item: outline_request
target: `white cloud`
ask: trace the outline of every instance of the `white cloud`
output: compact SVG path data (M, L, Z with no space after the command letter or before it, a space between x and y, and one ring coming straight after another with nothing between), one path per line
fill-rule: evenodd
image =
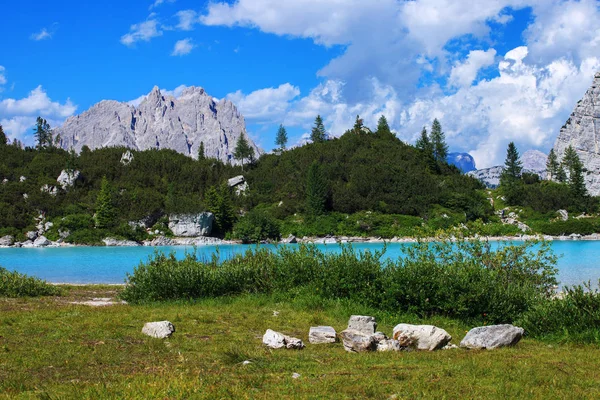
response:
M5 130L11 138L15 138L22 139L23 136L35 122L37 116L41 116L49 121L52 126L58 126L68 117L74 114L77 108L68 98L64 104L51 100L42 87L40 86L31 91L27 97L20 99L15 99L9 98L0 100L0 120Z
M195 24L199 22L198 17L196 12L192 10L182 10L175 14L179 21L177 28L181 30L188 31L192 30Z
M173 3L177 0L155 0L153 4L150 5L149 9L153 9L153 8L157 7L166 2L167 3Z
M171 54L171 56L181 56L189 54L193 49L193 48L197 46L191 41L193 40L189 38L185 38L187 39L180 40L176 42L173 50Z
M30 35L30 39L35 41L39 41L52 38L53 33L48 31L47 28L42 28L41 31L37 32L38 33L33 33Z
M257 90L246 95L239 91L227 95L226 98L234 103L240 111L247 119L254 120L258 122L271 122L280 123L279 117L283 116L288 109L291 101L300 94L299 88L288 83L285 83L276 88L269 88Z
M5 85L7 82L6 75L5 77L6 70L4 66L0 65L0 85ZM3 88L0 88L0 92L2 89Z
M130 32L122 36L120 40L122 44L127 46L131 46L140 41L144 41L148 42L155 37L162 36L163 34L155 15L151 14L147 20L143 22L136 24L131 25Z
M494 59L496 55L496 51L493 49L486 50L488 51L476 50L472 51L468 54L467 59L461 62L459 61L455 64L451 71L449 79L449 85L457 87L469 87L476 80L478 73L482 68L488 67L494 64Z

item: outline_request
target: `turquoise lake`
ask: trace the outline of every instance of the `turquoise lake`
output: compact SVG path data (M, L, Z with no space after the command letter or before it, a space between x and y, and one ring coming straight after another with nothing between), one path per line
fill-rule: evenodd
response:
M174 252L178 258L184 257L185 253L194 251L193 247L176 246L172 247L83 247L61 248L10 248L0 249L0 267L39 277L53 283L74 283L78 284L95 283L115 284L124 283L127 273L131 273L140 262L145 261L157 250L165 253ZM558 263L560 286L578 284L590 281L596 286L600 277L600 241L553 241L552 246L555 253L560 256ZM218 246L200 246L195 249L199 257L211 257L217 250L221 259L244 252L257 246L231 245L222 245ZM408 244L389 243L384 258L397 258L402 256L403 250ZM384 245L377 243L354 243L353 247L360 251L381 249ZM325 245L321 244L316 246L325 251L338 252L341 246L333 244ZM276 245L264 245L264 247L276 250Z

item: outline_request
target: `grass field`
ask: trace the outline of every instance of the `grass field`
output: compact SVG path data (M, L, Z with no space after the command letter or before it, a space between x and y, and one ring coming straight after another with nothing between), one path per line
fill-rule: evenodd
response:
M592 345L572 345L541 342L526 338L514 348L489 351L448 350L435 352L414 352L351 354L344 351L342 345L310 345L307 340L309 326L330 325L340 331L344 329L351 314L369 314L378 317L381 330L390 335L394 325L401 322L426 322L447 329L456 345L470 327L454 321L441 318L420 321L414 318L384 314L342 301L321 303L307 296L290 299L278 295L224 298L195 302L176 302L134 306L124 305L96 308L69 303L99 297L116 297L118 288L105 286L65 287L64 296L32 299L0 299L0 398L140 398L272 399L287 398L377 399L400 398L536 398L553 399L600 398L600 348ZM261 343L261 336L268 327L303 339L308 347L301 351L267 349ZM140 334L144 322L169 319L176 327L176 333L167 340L153 339ZM297 379L291 378L294 372L302 375ZM241 363L246 360L253 361L248 366Z

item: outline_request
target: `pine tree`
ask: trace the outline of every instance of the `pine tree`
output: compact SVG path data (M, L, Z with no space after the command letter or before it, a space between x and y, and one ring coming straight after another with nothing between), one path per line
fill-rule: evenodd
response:
M568 172L568 183L574 199L578 201L584 199L587 195L587 191L583 174L583 165L575 149L570 145L565 151L563 163Z
M546 167L547 171L549 180L553 181L558 179L559 171L561 167L560 163L558 162L558 158L553 148L550 152L547 160Z
M277 132L276 136L276 140L275 142L279 149L281 150L285 150L286 148L287 143L288 139L287 132L284 126L281 124Z
M1 124L0 125L0 146L4 146L8 144L8 139L3 130L3 128Z
M507 154L505 162L505 168L500 179L500 186L504 193L506 200L509 205L516 205L522 200L523 192L523 184L521 179L522 169L522 163L520 160L520 156L514 142L510 142L507 149Z
M199 148L198 151L198 160L201 161L206 159L204 144L204 142L200 142Z
M431 133L431 142L433 149L433 153L434 159L438 162L445 162L448 154L448 147L445 140L445 135L442 129L441 125L437 119L434 119L432 126Z
M322 168L319 163L313 162L309 168L307 178L306 201L306 210L308 215L312 216L316 216L324 214L326 210L326 205L328 193L327 183L323 173Z
M52 147L53 145L52 134L50 126L45 119L38 116L36 122L36 127L34 130L34 135L36 139L37 143L37 148L39 149L47 147Z
M377 129L376 134L380 137L392 137L396 136L392 133L387 120L385 116L383 115L382 114L378 121Z
M320 143L325 141L326 139L326 133L323 121L320 115L317 115L314 126L312 129L311 133L311 137L310 137L313 143Z
M428 135L426 127L423 127L420 138L416 141L415 146L415 147L423 152L428 155L431 155L433 158L433 146Z
M96 204L96 210L95 219L96 227L102 229L112 227L116 225L116 212L114 204L114 196L112 188L105 175L102 179L100 191L97 197Z
M242 172L244 169L244 159L248 159L252 160L254 156L254 150L249 144L244 134L241 134L236 145L234 152L234 157L242 162Z

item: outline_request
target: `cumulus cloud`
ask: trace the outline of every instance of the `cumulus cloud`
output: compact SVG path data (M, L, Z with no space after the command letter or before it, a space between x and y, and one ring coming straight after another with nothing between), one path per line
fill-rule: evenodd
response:
M185 38L187 39L180 40L176 42L173 50L171 54L173 56L181 56L189 54L193 49L193 48L197 46L191 41L193 40L189 38Z
M122 36L120 40L121 43L127 46L133 46L136 42L140 41L144 41L148 42L155 37L162 36L163 32L155 15L151 14L147 20L143 22L136 24L131 25L130 32Z
M285 83L276 88L268 88L257 90L246 95L240 91L226 95L226 98L236 104L238 109L247 119L259 122L280 122L277 118L284 115L290 106L290 102L300 94L299 88L288 83Z
M0 120L3 127L10 137L21 139L24 134L34 125L37 116L41 116L48 120L52 126L58 126L68 117L74 114L78 107L68 99L63 103L52 101L42 87L39 86L29 93L27 97L20 99L7 98L0 101Z
M496 50L492 49L486 50L488 51L476 50L470 52L465 61L457 61L451 71L449 79L449 85L457 87L469 87L476 79L478 74L481 69L490 66L494 64L494 59L496 55Z
M176 27L181 30L188 31L192 30L198 21L198 17L196 12L192 10L182 10L175 14L179 21Z

